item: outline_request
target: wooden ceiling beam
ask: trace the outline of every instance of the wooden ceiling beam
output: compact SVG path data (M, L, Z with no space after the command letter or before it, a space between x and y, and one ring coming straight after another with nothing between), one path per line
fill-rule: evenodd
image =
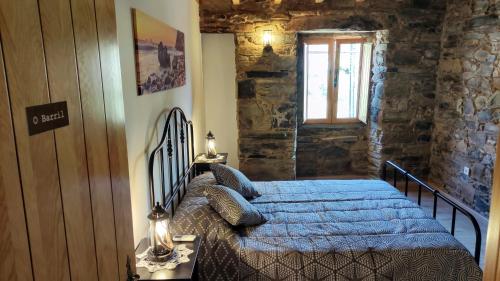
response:
M232 0L233 5L238 5L240 4L240 0ZM280 5L282 1L283 0L274 0L274 4L276 5ZM324 0L320 1L322 2ZM317 1L319 0L315 0Z

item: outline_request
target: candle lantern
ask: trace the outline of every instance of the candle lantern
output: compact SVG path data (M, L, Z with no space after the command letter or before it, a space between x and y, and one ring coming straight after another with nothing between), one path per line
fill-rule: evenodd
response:
M153 261L162 262L166 261L171 255L173 251L173 244L171 235L169 229L169 216L165 209L157 202L152 211L148 216L148 218L150 221L149 236L150 244L149 256Z
M212 159L217 158L217 155L215 138L211 131L209 131L206 138L207 154L207 158Z
M263 41L263 45L266 47L270 47L272 44L272 30L264 30L263 33L263 38L262 36Z

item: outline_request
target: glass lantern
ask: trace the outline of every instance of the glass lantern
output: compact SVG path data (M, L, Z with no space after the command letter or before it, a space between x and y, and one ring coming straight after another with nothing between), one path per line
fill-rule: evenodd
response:
M153 261L162 262L166 261L171 255L173 251L173 244L171 235L169 229L169 215L161 205L157 202L151 213L147 216L150 221L149 235L150 245L149 256Z
M206 138L207 154L207 158L212 159L217 158L217 155L215 138L211 131L209 131Z
M272 44L272 30L265 30L264 29L262 38L263 42L263 45L266 47L270 47Z

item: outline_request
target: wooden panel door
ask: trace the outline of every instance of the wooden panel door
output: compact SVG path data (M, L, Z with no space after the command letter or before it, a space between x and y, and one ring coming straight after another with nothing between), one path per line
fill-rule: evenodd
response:
M82 107L86 138L93 141L86 141L87 158L93 211L94 215L94 231L96 243L96 253L98 268L99 280L119 280L117 249L117 243L115 237L115 228L113 204L113 197L111 185L110 169L105 108L103 98L102 79L96 22L94 0L71 0L76 48Z
M16 148L13 130L5 70L2 51L2 45L0 40L0 147L0 182L0 224L3 228L0 232L0 248L2 255L0 262L0 271L2 275L6 280L17 281L28 281L33 280L32 273L24 209L19 171L16 152Z
M35 280L70 280L65 228L59 178L54 132L48 132L32 136L28 135L26 116L26 107L50 102L38 5L35 0L20 0L18 1L0 1L1 22L0 27L9 92L19 164L30 245L33 271Z
M77 75L78 71L76 60L70 4L69 0L38 0L40 12L50 98L52 102L66 101L68 108L68 116L71 121L69 126L54 131L58 164L61 194L63 202L63 207L70 273L72 281L98 280L92 217L85 145L80 98L79 83Z
M123 103L121 77L118 43L117 41L116 20L114 0L101 0L95 2L96 8L96 15L101 61L104 95L108 128L108 141L114 145L109 147L110 168L113 194L113 202L114 206L118 254L119 268L120 272L126 271L125 266L127 256L134 257L134 248L129 246L133 244L133 234L130 230L131 219L121 214L131 214L130 192L128 178L128 164L126 146L124 104ZM119 280L125 280L123 274Z
M483 281L491 281L500 280L500 143L497 142L497 156L494 171L494 175L492 188L491 203L490 211L486 249L484 276Z
M74 281L78 280L126 280L126 256L133 257L133 241L123 103L113 0L17 0L13 1L0 1L0 75L0 156L3 162L0 167L0 223L3 227L0 236L0 248L6 257L0 263L0 280ZM27 127L26 107L66 100L70 125L58 129L30 136Z

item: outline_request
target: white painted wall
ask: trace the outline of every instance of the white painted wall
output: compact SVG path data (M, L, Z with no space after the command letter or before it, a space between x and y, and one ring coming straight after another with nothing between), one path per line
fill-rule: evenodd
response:
M151 210L149 195L149 185L147 166L149 152L158 142L157 129L157 120L164 121L160 116L175 106L179 106L194 123L196 146L197 153L203 149L205 132L202 70L201 65L201 36L199 30L199 17L198 4L196 0L115 0L117 27L122 73L126 122L126 130L133 218L134 238L136 244L147 235L148 221L146 216ZM136 8L185 33L187 82L185 86L179 88L144 96L137 96L133 35L131 13L131 8Z
M236 71L234 34L202 34L203 72L203 85L204 93L206 118L205 123L206 131L211 130L216 138L217 152L229 152L228 165L238 168L239 164L238 155L237 107L236 90Z

